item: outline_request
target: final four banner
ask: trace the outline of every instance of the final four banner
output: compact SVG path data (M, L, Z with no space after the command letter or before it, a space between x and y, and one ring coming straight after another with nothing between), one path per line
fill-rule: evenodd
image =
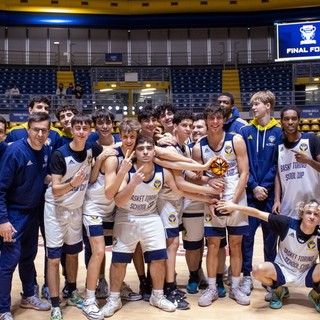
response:
M312 21L314 22L295 23L291 23L275 24L276 28L277 40L277 54L276 61L300 60L315 59L320 59L320 21Z

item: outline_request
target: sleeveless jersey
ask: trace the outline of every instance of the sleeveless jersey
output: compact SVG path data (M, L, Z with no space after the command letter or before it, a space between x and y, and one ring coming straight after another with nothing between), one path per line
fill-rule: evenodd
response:
M319 184L320 180L320 174L309 165L297 162L295 159L295 154L290 150L295 150L305 154L312 158L308 136L302 135L298 143L291 149L286 148L283 143L278 146L279 155L278 156L278 171L280 178L282 191L281 208L281 213L294 218L298 218L298 214L296 208L297 203L301 201L306 201L311 198L320 199L320 188Z
M295 219L290 219L289 227L286 235L283 240L281 240L279 244L278 253L274 262L283 266L290 271L293 275L298 273L302 273L309 269L313 266L317 259L319 254L319 250L318 243L319 233L311 235L309 239L305 242L302 242L297 239L297 232L300 227L300 221Z
M225 188L223 195L229 197L233 195L239 180L239 174L237 162L237 158L234 150L233 141L234 134L225 133L225 136L223 144L220 150L213 150L210 146L207 137L200 140L200 145L201 155L203 163L206 163L211 157L218 156L225 159L228 163L228 170L223 176L226 183ZM206 170L205 174L210 177L216 177L210 170Z
M76 187L72 189L66 193L60 196L54 196L52 192L52 183L50 183L46 192L45 196L45 200L49 203L67 208L73 210L81 207L83 203L89 180L91 171L92 163L92 148L86 144L86 158L83 162L79 162L74 158L66 145L58 149L64 158L66 166L66 174L62 177L61 182L64 183L70 182L74 176L80 169L80 168L84 168L86 173L85 181L81 185Z
M181 195L178 194L172 191L169 187L165 185L160 192L159 198L170 201L176 201L181 199ZM182 150L178 144L177 144L173 146L177 151L180 154L185 156L186 154L186 152ZM183 147L187 147L186 145Z
M154 174L152 178L147 182L143 182L137 185L129 201L122 207L117 208L116 214L132 214L138 216L144 216L158 213L157 206L157 198L159 192L163 186L164 182L164 177L163 168L155 164L154 165ZM129 172L129 177L128 184L136 171L133 165Z
M105 186L104 179L105 181L105 174L99 172L97 179L94 183L89 185L85 196L84 209L84 213L87 215L103 216L107 214L112 212L115 208L115 203L113 199L111 200L106 199L104 190ZM124 158L123 152L120 147L113 148L118 151L117 159L118 163L117 170L118 171L121 164Z

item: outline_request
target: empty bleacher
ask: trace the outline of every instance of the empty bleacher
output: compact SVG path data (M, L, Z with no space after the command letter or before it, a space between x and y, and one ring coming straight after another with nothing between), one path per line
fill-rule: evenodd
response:
M292 92L293 88L292 71L292 67L290 63L289 65L248 65L239 67L239 71L241 94L242 104L245 110L251 107L250 104L250 99L252 94L258 91L265 90L271 90L276 96L276 108L281 108L287 105L292 105Z
M215 100L217 96L222 90L222 68L208 68L171 68L171 90L174 104L179 108L190 108L195 111L202 109L211 101Z

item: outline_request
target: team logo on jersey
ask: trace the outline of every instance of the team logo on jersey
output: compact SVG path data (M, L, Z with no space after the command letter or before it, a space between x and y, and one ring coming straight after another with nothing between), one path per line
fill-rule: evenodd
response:
M72 165L76 163L71 159L68 163L68 165Z
M205 223L207 224L211 224L210 223L212 220L212 215L209 213L205 213L204 220L205 218Z
M117 245L118 241L119 240L115 237L113 237L112 240L112 246L115 247Z
M295 238L295 236L293 232L289 234L289 237Z
M172 215L171 213L168 217L169 224L175 224L176 220L176 215L172 213Z
M48 156L46 154L44 157L44 162L47 163L48 161Z
M33 163L30 159L27 164L27 166L33 165Z
M45 145L50 146L52 141L49 137L48 137L45 143Z
M88 160L88 166L91 166L92 162L92 155L88 155L87 162Z
M308 149L308 145L305 143L301 143L299 147L300 151L302 152L306 152Z
M211 151L207 148L205 148L204 153L209 153Z
M233 150L231 146L226 146L224 150L225 151L227 155L231 155L233 152Z
M272 136L269 136L268 140L270 141L268 142L274 143L275 139L276 140L275 136L271 135Z
M91 222L96 222L94 221L98 220L98 216L91 216L90 219Z
M250 140L254 139L253 138L252 135L249 135L247 139Z
M316 244L314 240L310 240L312 241L308 242L307 246L308 250L312 251L316 248Z
M160 179L156 179L154 183L154 188L156 189L160 189L161 187L161 180Z

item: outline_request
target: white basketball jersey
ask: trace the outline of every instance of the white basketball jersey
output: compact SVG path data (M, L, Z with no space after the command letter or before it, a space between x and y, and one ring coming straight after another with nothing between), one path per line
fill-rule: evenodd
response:
M105 176L103 173L99 172L97 179L93 184L90 184L87 190L83 207L83 212L87 215L104 216L108 214L112 213L115 208L115 203L113 199L111 200L106 199L104 189L105 191L105 186L104 182Z
M64 158L66 165L66 171L65 175L61 178L61 183L66 183L70 182L76 173L82 168L86 174L84 182L79 186L72 189L66 193L60 196L54 196L52 192L52 183L50 183L46 192L45 196L45 200L49 203L67 208L73 210L81 207L83 203L89 180L92 166L92 149L88 146L86 158L83 162L79 162L69 153L67 148L61 148L61 152Z
M299 230L299 226L300 224L299 220L291 219L287 234L283 240L279 244L278 253L274 262L283 266L295 277L296 277L298 273L302 273L311 268L316 261L318 257L319 253L318 242L318 238L319 234L313 235L305 242L300 242L297 238L297 230Z
M301 152L312 158L310 150L309 139L307 138L301 138L297 145L291 149L287 149L283 144L279 144L278 149L279 153L278 158L278 171L280 178L282 191L281 208L281 214L295 218L298 218L298 214L296 208L298 202L313 199L320 199L319 173L310 166L302 163L298 163L295 158L295 153L290 150L295 150Z
M163 168L155 164L154 165L154 174L150 181L141 183L137 185L129 201L122 207L117 208L116 215L121 214L130 214L142 216L158 213L157 206L157 200L159 192L163 186L164 182L164 177ZM136 170L133 165L129 172L129 177L128 184Z
M226 183L224 192L222 197L226 197L229 199L234 193L239 180L239 174L237 162L237 158L235 153L232 139L233 139L234 135L225 132L225 138L222 146L220 150L213 150L210 146L207 137L203 138L200 142L201 154L203 163L206 163L211 157L218 156L225 159L228 163L228 170L223 176ZM216 176L209 170L204 173L210 177Z

